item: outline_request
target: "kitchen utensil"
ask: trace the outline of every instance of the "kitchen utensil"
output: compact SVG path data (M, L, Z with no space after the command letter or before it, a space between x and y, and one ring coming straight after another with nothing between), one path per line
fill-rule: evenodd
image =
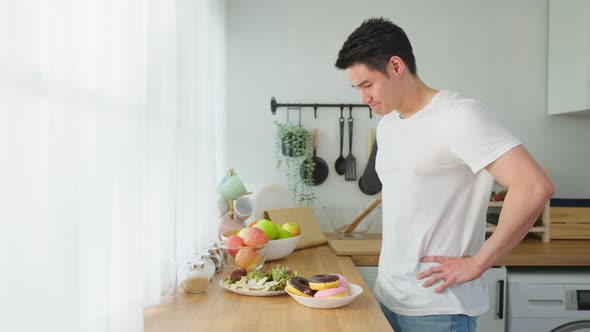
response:
M377 151L378 150L376 141L376 139L372 145L371 154L368 161L364 171L362 175L359 180L359 189L364 193L368 195L374 195L378 193L382 190L382 184L376 172L375 167L375 163ZM373 140L370 141L373 142Z
M373 147L373 129L371 126L368 131L368 159L367 166L368 166L370 162L371 154ZM366 194L366 188L363 187L364 183L363 182L364 171L363 174L359 179L359 187L361 191L362 192ZM366 169L365 167L365 171L366 173Z
M368 139L367 143L368 148L367 153L367 159L370 159L374 138L373 137L373 129L371 126L368 130Z
M379 205L371 211L368 215L363 218L351 233L345 233L353 221L366 209L366 205L358 207L340 204L342 205L323 206L317 210L318 220L327 220L331 229L326 231L335 233L338 239L364 239L369 231L376 222L380 222L381 216L381 209Z
M375 199L374 199L368 207L364 210L361 213L351 224L345 231L345 234L350 234L365 217L376 207L380 204L382 199L379 197Z
M322 184L326 179L329 173L329 169L325 161L321 158L317 156L317 147L318 143L317 132L317 128L313 128L313 157L304 161L302 165L300 170L300 174L302 178L307 178L305 175L308 170L307 165L312 162L313 166L313 172L311 175L312 185L316 186Z
M340 175L344 175L345 173L346 167L346 163L342 153L343 151L344 128L345 118L344 120L343 113L343 107L341 107L341 114L339 119L340 147L340 154L336 161L335 162L335 169L337 174Z
M356 181L357 177L356 176L356 160L352 153L353 131L353 126L352 109L351 107L348 120L349 140L349 153L345 160L345 181Z

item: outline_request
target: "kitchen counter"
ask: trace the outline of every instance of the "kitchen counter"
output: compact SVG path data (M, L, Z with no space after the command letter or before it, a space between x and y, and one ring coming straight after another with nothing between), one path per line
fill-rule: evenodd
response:
M590 266L590 240L553 240L549 243L543 243L539 239L529 238L525 238L522 242L498 262L494 265L513 266ZM361 240L340 240L333 234L325 234L329 241L329 245L337 255L350 256L356 266L377 266L381 247L381 234L368 234L366 238Z
M229 273L223 270L213 278L206 292L198 294L186 294L180 288L175 296L164 297L160 306L149 308L144 311L145 332L168 331L364 331L388 331L392 330L366 285L349 257L335 255L328 245L323 246L295 251L284 259L267 263L262 269L266 270L277 264L287 266L298 271L300 275L306 277L321 273L336 273L344 275L348 281L363 286L363 293L347 306L335 309L314 309L303 306L294 301L289 295L266 297L256 297L239 295L226 290L218 285L219 280Z

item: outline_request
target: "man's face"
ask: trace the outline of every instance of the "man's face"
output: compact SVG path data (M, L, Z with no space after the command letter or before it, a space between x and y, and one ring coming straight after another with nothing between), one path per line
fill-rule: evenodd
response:
M368 104L375 113L382 115L387 114L396 109L398 105L397 96L399 92L397 88L399 85L399 80L393 71L390 64L387 65L388 76L377 70L373 70L362 64L356 64L346 69L347 74L353 86L360 92L362 103Z

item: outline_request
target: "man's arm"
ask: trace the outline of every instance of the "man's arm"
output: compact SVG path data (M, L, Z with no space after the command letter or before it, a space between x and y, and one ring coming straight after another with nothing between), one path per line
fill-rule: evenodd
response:
M418 280L431 276L422 286L427 287L444 278L445 282L435 290L439 293L451 285L469 281L479 277L490 267L519 243L526 235L548 200L554 192L554 187L543 170L524 147L520 145L509 151L486 167L489 173L508 190L500 215L498 224L495 231L484 244L476 256L459 258L455 257L432 256L422 257L421 262L437 262L441 265L430 268L418 275Z
M544 171L535 161L523 146L518 146L510 151L500 158L486 167L493 177L508 190L500 215L499 221L496 229L482 247L476 256L485 271L518 244L526 235L528 231L533 225L546 203L554 193L554 187Z

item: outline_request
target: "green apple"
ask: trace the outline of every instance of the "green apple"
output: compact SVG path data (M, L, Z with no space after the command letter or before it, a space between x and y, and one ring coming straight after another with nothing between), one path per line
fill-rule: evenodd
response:
M277 238L278 236L278 235L282 229L282 225L277 223L275 223L277 230Z
M278 234L278 239L283 239L292 237L290 233L286 230L281 228Z
M253 226L260 229L268 236L269 240L272 240L276 239L278 234L276 225L272 221L265 219L261 219Z
M292 222L288 222L283 224L282 229L283 229L289 232L292 236L296 236L300 234L301 232L300 228L297 223Z

